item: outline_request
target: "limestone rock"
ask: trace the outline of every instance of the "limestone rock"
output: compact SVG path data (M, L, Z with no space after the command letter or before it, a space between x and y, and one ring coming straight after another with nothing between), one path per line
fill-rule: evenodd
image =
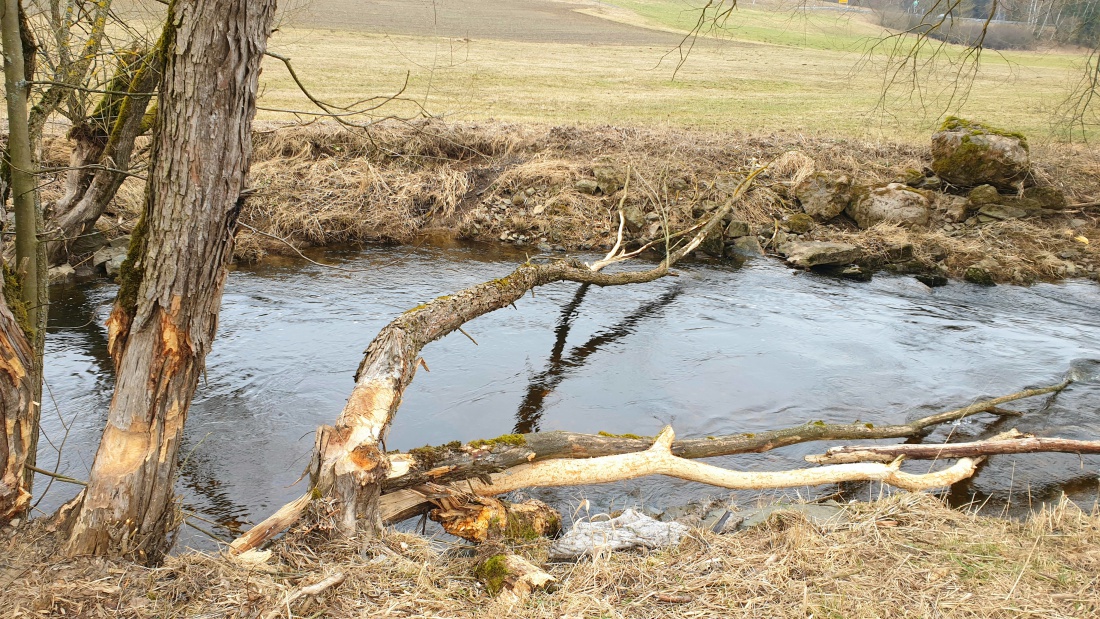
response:
M103 247L109 244L109 242L105 235L98 231L93 231L75 239L70 247L70 253L74 256L83 256L89 254L93 254Z
M763 257L765 253L761 246L756 236L743 236L735 238L726 248L727 254L747 258Z
M999 220L1004 220L1021 218L1027 216L1029 212L1021 208L1008 205L991 204L982 207L979 211L979 216L984 216Z
M717 258L723 257L724 245L723 233L721 229L716 227L710 233L703 241L698 248L707 255Z
M892 183L871 188L864 192L846 208L847 214L854 219L860 228L866 229L883 222L907 225L927 225L931 209L928 200L923 194L901 183Z
M596 180L587 178L577 180L574 184L574 188L580 193L587 195L593 195L598 191L599 187Z
M827 221L841 214L848 205L852 198L852 181L845 175L836 177L823 173L815 173L798 184L794 190L794 194L801 204L806 214L821 221Z
M593 555L603 551L613 551L640 548L654 549L678 545L682 538L690 531L687 526L674 522L660 522L631 509L627 509L622 515L606 521L594 522L579 522L567 533L550 545L549 556L551 560L575 559L587 554Z
M623 209L623 213L626 229L632 233L637 233L644 228L647 222L646 215L641 208L636 205L626 205Z
M1024 136L999 130L982 124L953 117L949 117L939 131L932 135L932 169L942 179L952 184L967 187L990 184L1003 189L1012 189L1023 181L1030 168L1028 143Z
M860 248L854 245L832 242L802 241L792 241L784 244L780 247L780 252L786 255L788 263L805 268L830 265L845 265L853 263L859 260L862 254Z
M1024 200L1034 201L1041 208L1051 210L1065 210L1068 204L1065 194L1060 190L1054 187L1046 186L1027 187L1023 192L1021 198Z
M124 247L112 247L109 245L95 252L92 262L94 266L98 267L102 266L107 275L112 278L117 276L124 261L127 255L128 250Z
M733 238L746 237L752 235L751 225L747 222L739 220L734 220L730 222L725 231L725 236L728 238Z
M626 182L626 174L625 170L621 169L608 157L599 157L593 164L593 171L598 188L604 195L609 196L623 188Z
M797 213L789 216L785 222L788 228L792 233L799 234L804 234L812 230L815 224L813 218L809 215L805 213Z
M994 278L992 272L999 268L999 264L993 258L985 258L980 261L968 267L964 273L964 280L972 283L990 286L995 284Z
M963 221L969 216L971 206L967 198L945 194L940 194L937 198L937 207L943 210L945 219L949 222L956 223Z
M974 188L968 193L968 200L971 205L978 207L990 204L998 204L1001 200L1001 196L995 187L989 184L985 184Z

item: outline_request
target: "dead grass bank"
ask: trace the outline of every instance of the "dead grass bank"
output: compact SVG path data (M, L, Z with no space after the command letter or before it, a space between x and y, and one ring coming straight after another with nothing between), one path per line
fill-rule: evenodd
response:
M729 197L739 180L755 165L779 159L734 214L764 231L801 209L790 194L791 186L813 170L843 173L864 184L898 181L929 162L927 146L787 134L723 134L664 128L550 126L524 124L427 122L378 126L370 135L320 124L304 127L262 126L257 134L252 183L258 189L241 221L271 236L244 234L240 240L238 258L258 261L266 251L287 252L287 246L273 237L310 245L369 241L410 242L428 233L529 246L533 251L601 249L611 243L619 204L647 213L647 224L633 236L636 241L662 237L663 231L683 228ZM939 270L956 277L985 256L996 258L995 278L1020 283L1071 276L1094 276L1100 259L1095 242L1085 245L1073 238L1100 240L1100 213L1094 208L1076 208L1051 218L1010 221L961 230L941 229L942 217L927 229L914 231L892 228L863 231L844 223L817 226L806 238L821 240L843 239L874 249L887 244L913 243L918 268ZM1063 189L1073 204L1094 202L1100 193L1097 155L1083 146L1048 144L1032 148L1037 181ZM603 168L629 175L631 185L608 196L587 194L577 181L597 179Z
M52 538L37 525L0 536L2 549L0 612L4 617L394 617L1016 617L1100 617L1100 515L1083 513L1070 503L1035 514L1023 523L958 512L925 494L901 494L872 503L848 506L849 523L818 527L797 514L779 515L762 527L723 536L697 530L676 549L652 552L616 553L577 563L547 564L547 569L562 582L558 591L536 594L522 606L509 608L490 598L471 576L475 560L418 536L393 533L364 545L324 543L316 531L297 530L275 545L272 559L261 565L242 565L217 555L192 553L170 558L162 568L150 569L99 560L64 560L56 557ZM338 572L346 574L346 582L318 597L283 603L289 593ZM545 560L545 542L518 549L536 562Z

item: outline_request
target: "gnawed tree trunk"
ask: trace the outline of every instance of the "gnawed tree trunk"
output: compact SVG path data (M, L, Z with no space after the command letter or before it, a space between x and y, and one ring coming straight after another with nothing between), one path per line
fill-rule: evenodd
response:
M49 241L48 256L51 266L67 261L73 241L90 232L127 177L136 139L149 129L148 106L163 69L167 30L151 53L125 52L114 77L92 115L72 128L68 136L74 142L70 160L70 169L66 175L64 194L47 209L45 233Z
M491 595L498 596L514 604L522 602L535 591L548 588L557 582L556 578L518 555L501 553L491 556L480 562L475 570L475 576L486 588Z
M37 431L38 408L34 400L33 355L30 345L22 329L9 309L0 287L0 427L5 433L0 439L0 525L24 514L31 498L29 481L31 473L24 468L35 442L33 438Z
M173 498L176 459L186 414L216 330L218 311L251 154L251 130L259 70L274 12L275 1L213 0L202 2L176 0L168 18L165 65L154 137L154 154L147 185L145 208L122 271L119 295L109 321L109 348L117 367L116 387L110 406L107 425L66 546L69 553L125 555L151 562L159 561L168 548L178 517Z
M436 501L441 507L431 510L429 517L440 524L446 532L469 541L478 543L497 541L527 542L543 537L555 537L562 531L562 520L560 514L547 504L536 499L530 499L522 503L512 503L488 497L446 495Z

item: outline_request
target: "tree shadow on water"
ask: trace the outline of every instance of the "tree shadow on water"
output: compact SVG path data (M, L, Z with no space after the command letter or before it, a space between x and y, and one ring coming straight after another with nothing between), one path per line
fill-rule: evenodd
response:
M526 433L539 431L546 398L572 373L585 365L590 357L604 347L631 335L643 321L659 316L682 292L681 287L675 286L654 299L644 303L613 326L598 332L585 342L575 347L565 356L566 341L579 308L589 288L589 284L582 284L571 301L564 306L555 329L555 342L545 369L531 377L524 397L516 413L515 433Z

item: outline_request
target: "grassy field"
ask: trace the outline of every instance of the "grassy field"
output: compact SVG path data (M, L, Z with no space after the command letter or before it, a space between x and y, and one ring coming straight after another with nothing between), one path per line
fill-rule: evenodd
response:
M499 3L497 15L460 11L463 0L441 1L430 19L417 1L383 22L348 8L343 0L317 0L289 14L271 42L271 50L291 57L303 79L318 97L343 103L398 91L408 78L402 101L385 107L385 113L407 116L419 110L457 120L497 119L522 122L663 125L721 130L802 132L806 134L922 140L947 111L1026 132L1036 138L1051 135L1058 106L1078 72L1075 55L1065 52L986 53L968 97L949 100L957 69L944 57L935 78L922 77L923 91L913 91L907 82L885 89L886 53L870 48L883 32L861 13L830 10L801 11L738 9L718 37L700 41L677 73L676 32L690 28L699 15L681 0L614 0L614 5L593 2L570 4L521 0ZM262 118L289 118L271 109L311 109L280 63L268 60L263 81ZM611 44L582 44L575 33L589 32L596 17L604 18ZM639 45L639 33L649 32L652 39Z

